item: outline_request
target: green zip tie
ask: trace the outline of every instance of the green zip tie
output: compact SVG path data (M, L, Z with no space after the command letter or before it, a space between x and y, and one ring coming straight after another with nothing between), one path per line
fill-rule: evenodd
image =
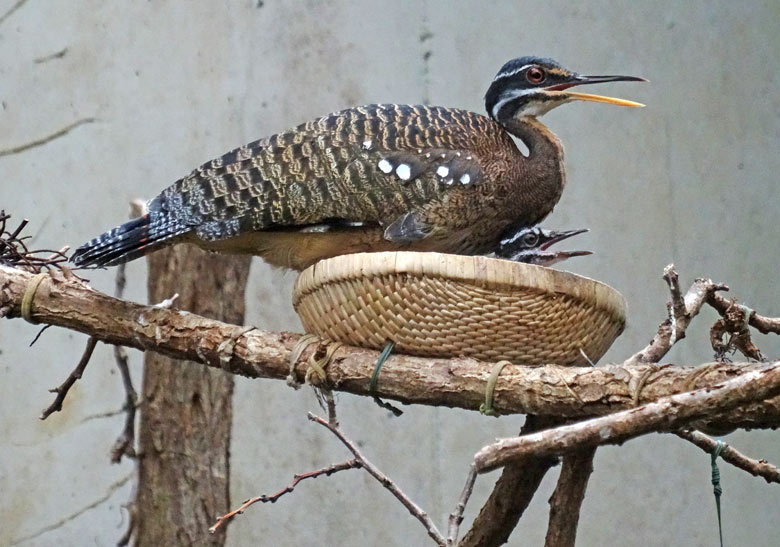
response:
M715 448L711 454L712 478L711 478L716 505L719 531L720 547L723 547L722 521L721 516L721 505L720 500L722 492L722 488L720 482L720 473L716 461L722 452L728 445L719 440L718 440Z
M376 393L379 375L382 367L392 352L395 346L395 342L388 340L384 348L378 358L369 383L369 393L372 394L375 403L382 408L390 411L397 417L403 414L403 411L389 403L382 401Z

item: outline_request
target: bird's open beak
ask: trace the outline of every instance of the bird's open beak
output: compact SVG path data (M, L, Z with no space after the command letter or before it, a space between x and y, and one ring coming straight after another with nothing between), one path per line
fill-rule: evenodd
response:
M580 85L601 83L623 81L635 81L648 82L644 78L629 76L612 75L598 76L585 76L577 75L573 81L548 87L545 90L569 100L577 100L597 102L621 106L636 107L643 107L643 104L623 99L591 94L568 91L569 88Z
M562 232L552 231L548 232L550 239L540 246L540 250L545 251L551 246L556 243L582 233L588 232L588 229L577 229L579 230L560 231ZM586 251L576 251L577 254L573 254L570 256L579 256L593 253Z

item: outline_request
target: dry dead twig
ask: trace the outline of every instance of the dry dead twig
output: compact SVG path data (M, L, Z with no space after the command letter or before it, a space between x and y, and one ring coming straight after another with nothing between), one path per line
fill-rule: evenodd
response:
M218 518L217 522L213 526L208 529L211 534L215 533L220 526L232 519L239 514L242 514L247 508L256 503L274 503L280 498L286 494L293 492L298 483L304 480L319 477L324 475L329 476L337 472L349 469L354 469L361 468L362 464L356 459L351 459L344 462L305 473L294 475L293 481L289 485L275 493L270 495L263 495L245 500L241 506L234 510Z
M48 391L57 394L54 400L50 406L43 410L40 416L41 421L47 419L52 413L61 411L63 403L70 389L82 376L84 371L90 360L98 341L96 337L90 337L80 361L65 381L59 386Z
M675 343L685 337L686 330L691 321L699 312L709 296L717 291L725 291L729 288L722 284L715 283L708 279L697 279L683 297L680 289L678 275L674 269L674 265L670 264L665 268L663 277L669 287L672 300L668 307L669 317L659 325L658 332L647 346L624 362L624 367L644 363L657 363L664 357Z
M458 535L460 526L463 520L463 513L473 491L474 484L478 473L475 464L472 463L469 467L469 472L464 487L454 510L449 517L449 521L447 543L448 547L456 545Z
M762 316L758 314L754 311L750 310L748 320L748 324L763 334L780 334L780 318L774 318ZM711 293L708 298L707 303L717 310L722 316L733 302L716 293Z
M748 326L751 313L743 306L738 304L736 299L732 299L727 307L722 311L718 310L722 317L710 328L710 340L716 359L722 361L726 359L726 354L733 353L738 350L746 357L758 361L763 361L763 356L752 340Z
M720 453L721 459L747 472L756 477L761 477L768 483L780 483L780 469L776 466L764 460L755 460L744 455L734 448L727 445ZM710 454L715 450L718 444L715 440L701 432L694 430L681 430L674 433L679 437L695 445Z
M431 519L429 515L407 496L395 483L364 456L355 443L346 436L337 425L338 421L332 416L327 420L308 412L308 419L315 422L330 430L347 448L366 471L395 496L398 501L423 525L431 538L442 547L446 546L446 540Z

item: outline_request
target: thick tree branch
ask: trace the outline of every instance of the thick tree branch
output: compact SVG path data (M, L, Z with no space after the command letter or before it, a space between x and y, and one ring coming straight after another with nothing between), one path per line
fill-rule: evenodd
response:
M285 379L289 371L288 359L298 334L250 331L238 339L229 355L220 349L241 327L206 319L193 314L138 305L110 298L74 280L49 278L42 282L36 294L33 311L36 320L89 333L106 342L153 350L174 357L188 359L250 377ZM504 372L495 393L495 406L503 413L529 413L563 416L601 415L633 405L635 381L647 371L646 367L607 366L595 368L547 367L512 367ZM379 388L380 395L411 403L434 404L476 409L484 398L484 387L492 365L469 359L430 359L397 355L386 362ZM692 372L689 368L666 366L646 382L639 397L640 403L673 393L725 380L752 370L761 365L734 364L708 367L703 375L698 368L695 382L687 383ZM353 348L341 348L328 368L330 382L335 389L367 395L368 381L378 352ZM0 307L8 307L12 316L18 316L21 298L32 275L18 270L0 267ZM728 420L728 426L771 427L780 423L780 401L773 400L745 409ZM305 376L305 354L297 371L300 377ZM314 343L309 352L319 351ZM409 383L410 374L417 381Z
M548 529L546 534L545 547L574 547L581 506L583 502L587 485L593 469L593 461L596 451L596 447L590 447L567 454L563 459L561 471L557 485L549 501L550 509Z
M557 457L548 456L544 457L531 457L505 466L491 493L472 524L470 529L459 544L459 547L495 547L505 544L531 501L546 473L559 462ZM539 416L529 415L521 430L520 435L538 432L560 424L560 420Z
M243 328L181 311L163 309L117 300L92 289L77 280L49 277L40 284L34 297L32 315L37 321L83 332L105 342L158 352L172 357L194 361L248 377L284 379L289 375L289 358L299 335L251 330L232 340ZM583 417L604 415L673 394L723 382L762 369L764 365L749 363L714 363L695 368L669 365L659 368L655 365L583 367L506 367L494 392L494 407L502 414L520 413L564 417ZM484 400L484 392L493 364L466 358L437 359L392 355L384 365L377 392L379 396L410 403L477 409ZM379 352L343 346L336 352L327 368L328 383L334 390L369 396L369 381ZM780 396L734 409L710 422L714 428L772 428L780 425ZM19 317L22 297L33 274L0 265L0 307L11 317ZM297 375L304 378L309 354L321 351L317 344L311 344L299 361Z
M780 361L776 361L742 376L715 386L663 398L639 408L617 412L613 414L520 437L502 439L481 449L474 457L480 474L515 461L520 461L530 456L561 455L576 450L607 444L618 444L640 435L654 431L669 431L685 427L695 420L718 414L748 403L776 396L780 391Z

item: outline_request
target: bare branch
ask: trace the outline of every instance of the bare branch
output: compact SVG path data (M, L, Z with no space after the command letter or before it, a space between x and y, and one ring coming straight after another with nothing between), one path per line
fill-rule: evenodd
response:
M545 547L574 547L580 512L588 482L593 470L593 461L596 450L595 446L570 453L564 456L561 471L557 485L549 501L550 511L548 528L545 543Z
M559 463L557 457L531 457L505 466L491 493L472 524L470 529L459 544L459 547L495 547L505 544L536 492L547 471ZM560 424L560 420L542 416L528 415L520 433L521 435L541 431Z
M123 408L125 415L125 422L123 431L117 439L111 452L111 463L119 463L124 455L130 458L136 457L135 446L135 419L137 407L138 396L133 384L129 368L127 352L120 346L114 346L114 356L122 381L125 394L125 401ZM119 264L116 272L115 289L115 298L122 299L126 285L126 264Z
M686 330L691 321L699 312L702 306L709 296L717 291L729 289L724 285L715 283L708 279L697 279L683 297L680 290L677 274L674 269L673 265L669 264L664 271L664 279L669 286L672 299L669 309L669 317L659 325L658 332L648 345L643 349L624 362L624 365L634 365L644 363L656 363L660 361L677 341L685 337Z
M0 157L17 154L49 143L68 134L74 129L82 125L95 122L96 118L89 117L80 119L42 138L20 145L7 149L0 149ZM0 19L0 23L2 23L2 19Z
M751 310L748 320L749 325L755 328L764 335L769 333L780 334L780 318L772 318L762 316ZM731 302L717 293L713 293L707 298L707 303L717 310L721 315L725 314Z
M336 464L309 472L295 475L292 482L287 486L281 490L271 495L263 495L246 500L240 507L220 517L214 525L208 529L211 534L215 533L222 524L232 519L237 515L243 513L247 508L256 503L274 503L284 495L293 492L298 483L305 479L316 478L323 475L328 476L343 470L361 468L362 464L356 459L351 459L342 463Z
M691 422L724 412L741 405L770 398L780 393L780 360L757 370L717 386L663 398L639 408L620 412L586 421L520 437L502 439L481 449L475 456L478 471L482 473L530 456L559 455L578 449L608 444L619 444L634 437L654 431L668 431L684 427Z
M469 472L463 490L454 510L450 515L449 522L447 544L448 547L456 545L459 528L463 520L463 515L467 503L472 493L477 474L476 466L472 463L469 467Z
M762 361L763 357L760 351L752 341L748 324L748 311L733 299L722 315L721 319L717 320L710 330L710 341L715 354L715 358L719 360L725 360L726 354L739 350L746 358Z
M92 335L104 342L158 352L175 358L189 360L248 377L285 380L289 373L289 357L300 335L256 330L244 333L237 341L228 361L220 349L242 328L182 311L154 308L117 300L93 290L76 279L45 278L37 289L32 315L37 322L65 327ZM641 390L636 389L639 380L653 365L581 367L560 367L552 365L538 367L506 366L494 393L494 407L503 414L532 414L568 418L604 415L676 393L718 383L762 369L763 365L752 363L718 363L695 368L667 364L658 373L649 375ZM437 359L395 354L385 362L377 391L379 396L407 403L477 409L484 400L486 385L494 364L467 358ZM370 396L369 381L379 352L342 346L335 352L327 370L327 384L334 390ZM780 397L739 408L713 419L712 426L722 428L767 428L780 426ZM16 269L0 266L0 310L5 309L10 317L19 317L22 298L33 274ZM311 344L300 358L296 376L305 377L308 355L322 350L318 344Z
M68 392L75 382L81 378L86 367L90 360L98 341L96 337L89 337L86 347L80 361L65 381L59 386L49 391L57 394L55 399L50 406L44 409L40 417L41 421L47 419L52 413L61 411L63 402L66 397Z
M355 444L349 439L344 434L338 427L331 425L330 421L322 418L311 413L308 413L308 418L331 431L353 454L362 467L383 486L393 494L416 519L422 523L429 535L439 546L446 546L446 541L430 518L428 514L418 506L386 475L382 472L373 464L365 458Z
M780 483L780 471L776 466L769 463L765 460L756 460L748 457L742 454L734 448L728 445L720 452L720 457L725 461L747 472L756 477L761 477L765 479L767 483ZM696 430L681 430L674 433L679 437L690 442L710 454L714 451L717 446L717 441L706 435Z
M125 393L125 402L122 409L125 414L125 422L123 431L115 442L111 452L111 463L119 463L124 455L130 458L136 457L135 446L135 417L138 406L137 402L138 398L137 393L133 386L129 370L127 354L122 346L114 346L114 355L122 380Z

